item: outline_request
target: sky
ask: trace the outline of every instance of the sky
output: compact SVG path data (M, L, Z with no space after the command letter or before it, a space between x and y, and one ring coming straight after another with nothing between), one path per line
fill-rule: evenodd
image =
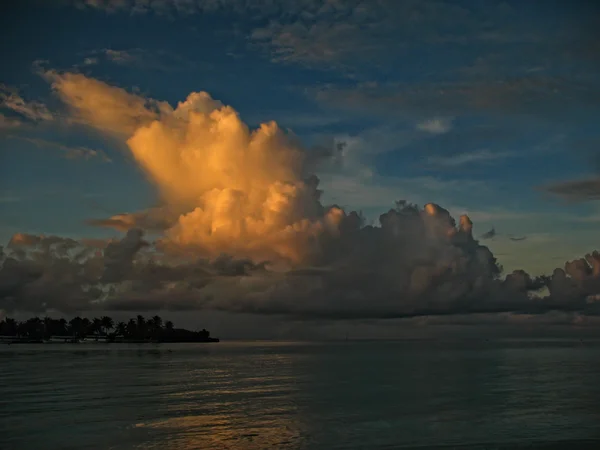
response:
M431 322L521 321L526 316L538 321L580 323L594 320L600 281L600 260L596 254L580 260L598 248L600 216L600 135L595 127L600 109L600 43L598 6L591 2L325 0L64 0L53 2L26 0L0 7L2 70L0 76L0 242L5 244L0 272L0 310L7 314L25 310L75 312L88 309L192 311L215 316L214 323L266 320L287 332L296 320L357 320Z

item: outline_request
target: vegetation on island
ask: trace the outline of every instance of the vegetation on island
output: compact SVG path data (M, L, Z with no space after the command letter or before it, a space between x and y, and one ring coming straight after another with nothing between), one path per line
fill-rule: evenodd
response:
M25 341L48 341L54 339L69 338L73 341L88 340L100 340L110 342L213 342L219 340L210 337L210 332L204 329L200 331L192 331L174 327L173 321L165 321L157 315L147 319L140 315L125 322L121 321L116 323L111 317L106 316L90 319L77 316L69 321L63 318L57 319L47 317L43 318L33 317L25 321L18 321L12 318L4 318L0 323L0 336L7 338L13 337L18 340Z

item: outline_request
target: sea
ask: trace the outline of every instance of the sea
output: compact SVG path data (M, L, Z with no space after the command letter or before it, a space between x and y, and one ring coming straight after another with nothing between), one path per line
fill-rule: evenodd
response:
M25 344L0 346L0 450L105 449L523 449L600 449L600 341L573 339L436 339L386 341L292 342L225 342L206 344Z

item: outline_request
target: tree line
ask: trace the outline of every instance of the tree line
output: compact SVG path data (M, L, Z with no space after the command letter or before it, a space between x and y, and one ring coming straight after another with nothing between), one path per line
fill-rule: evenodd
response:
M12 318L4 318L0 323L0 336L6 336L25 337L35 339L47 339L53 336L71 336L76 338L97 337L104 336L111 338L122 337L128 339L156 339L185 336L209 339L210 333L204 329L198 332L193 332L181 329L175 329L172 321L164 321L158 314L148 319L140 315L125 322L121 321L116 323L110 316L97 317L92 319L76 317L68 321L64 318L56 319L48 317L43 318L33 317L23 321L18 321Z

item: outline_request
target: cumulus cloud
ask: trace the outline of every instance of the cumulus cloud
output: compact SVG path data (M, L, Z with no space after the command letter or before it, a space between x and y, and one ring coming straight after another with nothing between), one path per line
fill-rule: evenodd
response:
M600 255L595 252L556 271L549 277L533 277L520 270L501 278L501 268L490 250L473 238L473 222L465 215L457 221L442 207L431 202L422 208L403 201L379 217L379 226L365 225L360 213L322 204L318 178L311 173L310 159L296 138L271 122L250 131L232 107L223 105L203 92L191 94L174 108L165 102L146 99L79 74L51 72L46 76L77 119L125 141L135 160L161 192L161 205L150 210L118 215L95 223L127 231L122 239L109 242L79 241L53 236L15 235L3 253L0 274L0 309L40 311L51 309L74 311L89 309L124 310L184 310L207 309L231 312L282 315L298 318L396 318L435 315L507 312L537 314L552 310L590 314L598 313L598 302L592 301L600 291ZM145 238L143 228L161 235L153 243ZM551 294L543 298L535 292L545 286Z
M241 121L236 111L214 100L206 92L192 93L174 109L166 103L150 101L79 74L50 74L54 88L75 114L90 125L120 136L130 134L126 141L134 158L158 187L170 211L180 212L175 222L166 232L166 245L198 248L199 252L210 255L226 252L263 257L284 256L295 262L314 246L316 237L325 232L334 232L342 212L334 207L326 211L319 202L318 181L305 171L306 158L296 139L283 131L273 122L261 125L259 129L252 131ZM134 219L118 217L121 222Z
M141 126L149 123L156 119L165 110L170 110L168 103L148 100L132 94L121 88L110 86L102 82L77 73L64 73L60 74L54 71L48 71L43 74L52 84L53 89L66 104L71 107L74 113L74 118L84 123L93 125L101 130L124 136L130 135Z

